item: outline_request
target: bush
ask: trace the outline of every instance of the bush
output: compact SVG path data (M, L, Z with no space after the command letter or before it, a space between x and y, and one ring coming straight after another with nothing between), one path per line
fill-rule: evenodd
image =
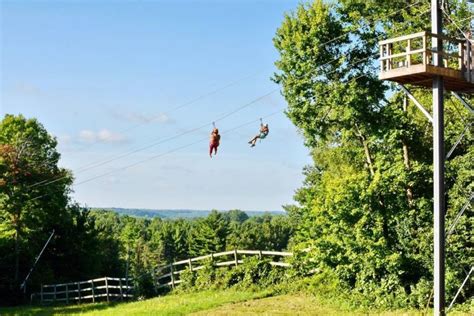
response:
M203 268L197 271L197 273L194 285L197 289L208 289L212 287L213 287L216 277L216 266L215 268L212 260L208 260L204 262L202 266Z
M215 266L211 260L205 262L200 270L196 271L192 271L187 267L180 275L181 282L178 290L183 291L209 289L225 289L233 287L238 287L244 289L256 287L271 287L279 283L285 279L285 272L283 268L271 266L270 261L260 259L256 257L249 257L244 259L244 263L237 266L232 266L219 268Z

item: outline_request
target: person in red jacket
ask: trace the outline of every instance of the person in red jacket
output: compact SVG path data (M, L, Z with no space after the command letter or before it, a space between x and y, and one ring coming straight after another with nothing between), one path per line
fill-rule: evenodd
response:
M210 137L209 152L210 157L212 158L212 153L214 150L214 155L218 154L217 153L217 149L220 143L220 137L219 132L217 128L214 128L211 133Z

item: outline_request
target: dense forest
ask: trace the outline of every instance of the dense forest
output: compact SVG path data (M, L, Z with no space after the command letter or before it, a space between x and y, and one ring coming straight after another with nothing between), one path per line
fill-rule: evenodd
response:
M35 291L41 283L73 281L103 276L123 276L128 272L139 283L145 294L150 271L158 265L176 260L235 248L276 250L291 249L294 253L292 274L304 278L313 275L308 289L318 288L315 283L326 284L334 295L344 295L358 304L395 307L426 306L433 285L432 130L424 115L394 86L378 79L378 43L380 39L428 29L430 24L429 2L344 0L333 3L316 0L286 15L274 38L274 44L279 54L273 79L281 88L288 105L286 113L302 135L314 161L304 169L305 181L295 194L295 204L285 206L288 216L264 215L249 218L243 211L213 212L204 218L168 220L122 216L110 211L85 209L70 198L73 174L57 165L61 155L56 149L57 142L36 119L28 119L20 115L6 115L0 123L0 304L15 303L24 298L19 286L51 232L56 232L27 285L27 291ZM447 299L451 299L474 262L474 218L471 206L474 174L474 152L472 138L472 116L457 99L447 94L445 106L446 118L446 147L450 148L463 131L466 135L446 162L447 209L446 220L449 228L462 206L468 206L446 238L446 281ZM460 21L472 16L465 1L445 1L451 16ZM427 105L431 104L431 90L409 87L420 102ZM472 297L474 284L468 281L458 300L465 301ZM447 34L458 38L460 31L456 24L446 21Z

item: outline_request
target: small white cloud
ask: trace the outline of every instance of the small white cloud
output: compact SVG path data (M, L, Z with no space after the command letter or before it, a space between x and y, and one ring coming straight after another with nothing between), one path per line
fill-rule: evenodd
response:
M116 133L106 129L102 129L97 133L97 137L99 141L104 142L122 142L126 140L126 137L123 135L119 133Z
M79 140L83 142L90 143L95 142L96 140L96 135L93 131L87 130L83 130L79 132Z
M31 83L25 82L17 82L13 87L13 89L16 93L27 96L36 97L42 96L44 94L42 90L37 86Z
M59 144L63 145L67 145L71 143L73 139L71 135L65 134L63 135L59 135L57 138Z
M100 131L96 132L89 130L84 130L80 131L79 135L79 139L81 142L90 143L96 142L109 143L119 143L124 142L127 140L125 136L119 133L110 131L111 130L105 129L101 129Z
M156 123L163 124L171 124L176 122L165 113L151 114L136 112L125 112L114 110L113 109L112 114L113 117L118 119L123 120L130 122L144 124Z

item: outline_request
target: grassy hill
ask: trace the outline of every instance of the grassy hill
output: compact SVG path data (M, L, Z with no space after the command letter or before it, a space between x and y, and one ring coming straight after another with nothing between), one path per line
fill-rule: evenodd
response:
M412 310L380 311L357 310L346 308L340 308L329 302L322 302L313 296L302 294L292 294L273 296L270 291L259 291L255 292L245 290L239 291L235 290L215 291L209 290L195 293L172 294L165 296L141 301L126 303L108 304L104 303L77 305L62 307L33 307L11 308L0 308L0 315L67 315L78 314L91 316L96 315L191 315L199 316L210 315L222 316L227 315L348 315L375 315L392 316L399 315L408 316L423 315L422 311ZM449 315L466 316L471 313L453 312ZM428 311L429 316L433 311Z

